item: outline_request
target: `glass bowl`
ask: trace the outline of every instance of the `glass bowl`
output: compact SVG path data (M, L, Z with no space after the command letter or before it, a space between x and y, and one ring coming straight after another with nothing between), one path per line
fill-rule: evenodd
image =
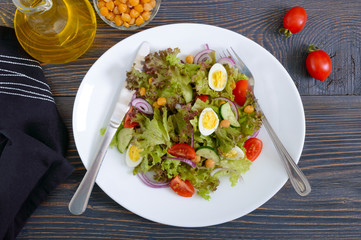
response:
M156 4L154 8L151 10L151 14L149 19L143 22L142 24L138 25L134 24L129 26L130 27L124 27L126 26L122 25L117 26L114 21L111 21L101 14L100 11L98 4L99 0L93 0L93 4L96 11L99 17L106 23L112 27L117 29L124 30L135 30L141 28L145 26L150 22L151 22L156 15L159 9L161 4L161 0L156 0ZM120 0L109 0L115 2Z

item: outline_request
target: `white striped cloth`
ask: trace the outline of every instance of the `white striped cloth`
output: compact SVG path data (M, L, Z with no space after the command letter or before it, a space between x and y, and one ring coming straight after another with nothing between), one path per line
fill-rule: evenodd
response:
M28 98L55 103L54 99L52 96L49 85L40 79L39 80L39 76L43 76L42 69L39 62L35 60L28 58L24 58L5 55L0 55L0 94L9 95L20 97Z

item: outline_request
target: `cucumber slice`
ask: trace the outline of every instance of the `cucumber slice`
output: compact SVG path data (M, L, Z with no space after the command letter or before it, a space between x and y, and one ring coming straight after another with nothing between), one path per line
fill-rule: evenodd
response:
M133 128L122 128L118 133L117 137L118 143L117 147L120 152L123 153L127 148L133 136L133 132L134 132Z
M216 162L220 162L220 158L215 149L211 147L205 146L201 146L203 147L199 147L196 151L196 154L207 159L211 159L215 161Z
M193 91L192 86L188 84L187 86L186 84L186 86L182 88L182 93L184 98L186 102L187 103L191 102L193 99Z
M226 120L230 121L231 126L234 127L240 127L240 124L236 118L234 113L229 103L225 103L220 106L219 113L221 117L222 120Z

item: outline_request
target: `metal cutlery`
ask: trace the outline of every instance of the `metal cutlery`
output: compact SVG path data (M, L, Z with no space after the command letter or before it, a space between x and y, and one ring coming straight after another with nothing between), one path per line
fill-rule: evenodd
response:
M116 103L108 125L98 152L97 152L96 156L75 193L72 198L69 204L69 210L72 214L76 215L80 215L85 211L88 204L89 198L95 182L97 175L110 143L122 121L125 115L128 111L130 107L130 104L134 91L127 90L125 83L122 89L121 89ZM145 56L149 54L150 50L150 46L148 42L143 42L139 48L138 52L134 60L134 67L139 70L143 69L142 68L142 61L144 61Z
M294 161L280 140L267 119L262 110L256 99L255 103L256 107L261 113L261 118L262 122L271 138L272 141L281 159L284 164L291 183L296 191L299 195L304 196L308 195L311 191L311 187L308 180L300 169ZM245 74L248 78L248 83L252 92L253 92L254 88L255 82L254 78L251 72L238 55L234 49L230 46L231 52L227 49L224 55L232 58L235 62L240 71Z

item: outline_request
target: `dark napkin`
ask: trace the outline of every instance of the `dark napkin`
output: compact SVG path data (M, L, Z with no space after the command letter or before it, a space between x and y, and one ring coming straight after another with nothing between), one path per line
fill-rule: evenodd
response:
M73 168L64 157L67 145L67 134L66 129L60 117L49 87L45 80L41 65L24 52L17 40L13 29L0 26L0 239L14 239L30 216L39 205L57 185L64 181L72 172Z

